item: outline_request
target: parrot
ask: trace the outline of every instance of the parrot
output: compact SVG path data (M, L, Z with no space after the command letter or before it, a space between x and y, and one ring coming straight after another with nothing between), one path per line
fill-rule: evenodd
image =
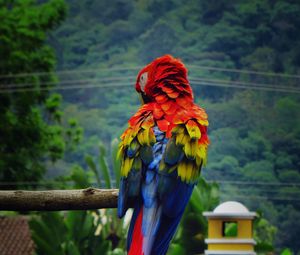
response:
M207 150L210 142L207 134L208 122L208 117L204 109L194 103L193 93L187 77L187 69L181 60L169 55L165 55L155 59L138 73L135 88L141 98L142 104L135 114L129 119L127 128L122 135L118 150L118 156L120 160L120 182L117 213L119 218L123 217L128 209L133 207L133 212L127 236L127 249L128 255L162 255L166 254L194 187L199 179L201 169L207 162Z

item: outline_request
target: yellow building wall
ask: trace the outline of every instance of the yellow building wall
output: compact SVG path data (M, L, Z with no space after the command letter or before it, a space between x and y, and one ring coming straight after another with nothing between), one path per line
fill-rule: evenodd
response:
M252 221L250 220L246 220L246 219L244 220L239 220L237 221L238 227L238 238L252 238L253 235L252 230Z
M251 244L230 244L226 243L228 244L208 244L208 250L214 250L233 251L239 250L240 251L253 251L254 249L253 245Z
M216 219L209 219L208 224L208 238L222 238L222 220Z

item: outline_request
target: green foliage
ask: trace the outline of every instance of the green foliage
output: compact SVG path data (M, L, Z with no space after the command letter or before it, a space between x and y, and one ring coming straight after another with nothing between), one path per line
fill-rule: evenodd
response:
M53 51L45 43L45 39L56 48L59 69L97 69L89 78L115 77L120 78L135 75L137 71L107 72L100 68L120 66L131 67L144 64L160 54L172 53L188 64L226 68L251 69L258 71L292 73L298 73L300 62L300 29L299 3L293 0L279 1L256 0L252 1L220 1L214 2L193 0L181 1L176 0L98 1L94 0L84 1L67 0L69 7L69 14L66 21L54 32L49 32L58 26L65 14L65 6L62 0L54 0L37 4L33 1L1 1L0 6L0 56L0 75L27 72L48 72L53 70L55 63ZM284 94L208 86L193 86L196 101L208 111L210 122L209 133L211 141L208 164L203 173L206 179L220 181L221 199L237 200L244 203L252 210L262 209L268 222L261 222L267 232L272 232L267 226L275 224L278 231L276 235L276 253L289 246L294 252L300 250L298 238L300 226L298 221L300 208L297 199L300 191L299 186L291 184L299 181L300 122L299 97L295 94ZM47 162L48 176L67 174L73 162L80 164L73 169L71 174L77 181L76 187L87 187L96 180L100 187L114 186L114 178L108 180L108 175L114 176L118 187L119 171L108 172L109 168L119 169L118 162L108 163L116 152L117 140L110 146L111 141L125 129L127 119L137 110L139 102L133 88L121 87L111 87L107 89L80 89L63 92L64 103L62 111L60 95L49 95L38 88L45 83L54 83L58 80L51 72L41 76L37 75L0 78L0 85L30 84L38 90L24 93L0 93L0 181L33 181L41 179ZM276 76L226 72L190 67L189 72L190 77L218 79L229 82L240 80L244 82L281 85L284 89L299 82L286 76ZM182 221L188 224L196 223L200 230L205 225L193 210L200 212L203 208L199 204L194 207L190 204L186 211L191 213ZM178 237L170 249L175 254L183 254L185 251ZM43 164L41 158L60 159L65 149L69 149L63 160L53 164L48 161ZM88 78L81 73L74 73L75 80ZM72 240L67 246L76 254L76 246ZM103 142L106 153L99 151L99 141ZM190 233L197 236L195 240L204 240L196 233ZM274 237L267 236L269 246ZM226 181L237 182L230 185ZM238 182L248 182L242 186ZM72 76L64 76L66 80Z
M125 243L125 238L126 228L123 227L123 222L117 218L116 211L111 209L102 209L91 211L72 211L65 213L52 212L42 213L32 218L30 222L30 227L32 232L32 236L37 247L36 254L70 254L91 255L95 254L120 255L126 255L122 248ZM90 170L85 171L79 166L74 166L71 175L64 180L74 182L72 188L86 188L92 186L96 180L98 187L111 188L111 175L108 171L108 167L106 161L105 148L100 145L99 164L96 164L91 156L87 155L85 159ZM106 181L103 184L102 180Z
M281 253L281 255L293 255L292 251L289 249L288 248L284 249Z
M40 180L45 172L45 168L42 162L42 158L48 156L53 160L61 158L65 149L65 142L62 135L62 130L59 123L62 116L60 108L61 96L57 94L50 95L46 92L39 89L44 83L55 83L56 79L52 72L55 64L55 56L53 50L45 44L47 33L55 28L64 18L66 14L66 6L62 0L53 0L43 4L38 4L34 1L0 1L0 39L1 43L0 52L0 83L1 87L0 100L0 181L10 182L25 181L35 181ZM12 91L23 84L31 85L37 90L15 92ZM29 72L46 72L45 75L17 75ZM13 90L7 93L4 89Z
M224 231L224 236L227 237L236 237L238 232L237 223L238 222L229 222L227 223L226 221L225 225L226 224Z
M270 223L267 219L263 218L262 214L258 213L257 217L255 218L254 225L254 236L255 240L257 243L255 247L255 251L259 254L265 254L269 252L273 252L274 250L273 244L277 230L277 228L271 224Z
M37 248L36 253L39 254L47 254L51 255L62 254L88 255L99 254L107 254L111 249L111 242L104 236L103 231L98 230L103 223L100 216L95 213L84 211L72 211L64 215L57 212L43 213L31 219L30 223L30 227L32 231L32 236Z

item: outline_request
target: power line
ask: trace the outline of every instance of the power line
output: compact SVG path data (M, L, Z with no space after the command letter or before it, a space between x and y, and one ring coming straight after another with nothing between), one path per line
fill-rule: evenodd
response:
M121 77L112 77L96 78L77 80L62 80L58 82L43 82L39 84L42 88L43 86L44 85L56 85L61 84L59 85L76 84L83 84L93 82L103 82L119 80L133 79L136 77L134 76L125 76ZM34 83L20 83L16 84L8 84L0 85L0 92L1 90L1 89L18 88L29 88L31 87L36 88L36 84Z
M237 195L235 196L230 196L230 198L231 199L235 198L236 199L240 199L257 200L266 200L283 201L293 201L300 202L300 199L292 198L276 197L277 196L273 197L259 196L243 196ZM228 195L222 195L223 199L227 197L229 197Z
M78 70L74 69L68 70L55 71L51 72L32 72L24 73L10 74L0 75L0 79L9 78L23 77L34 76L39 76L55 74L61 75L68 74L77 73L75 74L88 73L95 73L105 71L124 71L137 70L141 67L117 67L113 68L99 68L88 69Z
M300 188L300 182L293 183L273 182L258 182L240 181L236 181L218 180L205 180L209 183L214 183L229 184L233 184L248 185L252 185L275 186L299 186Z
M49 87L31 88L21 88L4 90L0 90L0 94L3 93L23 92L45 91L50 90L60 90L79 89L98 88L117 88L115 87L121 88L123 87L124 88L127 86L132 86L132 83L113 83L109 84L92 84L83 86L79 84L79 85L62 86L56 87Z
M192 68L208 70L215 71L229 72L236 73L254 74L261 75L278 77L293 78L300 78L300 75L287 74L281 73L268 72L256 71L243 69L225 68L215 67L211 67L192 65L186 65Z
M272 91L273 91L289 93L300 93L300 89L288 89L272 87L256 86L248 87L250 86L241 85L229 84L223 83L219 83L204 81L196 81L198 82L193 84L193 85L198 86L213 86L231 88L236 88L252 90Z
M233 84L241 85L256 86L275 88L288 89L286 88L296 89L300 89L300 87L298 86L289 86L281 84L260 83L250 82L246 82L238 80L229 80L219 79L215 79L207 78L209 79L201 78L196 78L192 77L191 80L193 80L195 82L199 81L197 80L203 81L214 82L218 83Z
M199 79L195 80L195 84L191 78L192 85L197 86L212 86L232 88L250 89L255 90L274 91L290 93L300 93L300 89L291 87L285 88L277 88L275 84L273 87L269 86L264 86L256 85L254 82L252 87L249 86L250 82L246 87L246 85L232 84L225 83L217 82L212 82L208 79ZM20 88L4 89L0 89L0 93L24 92L30 91L53 90L77 89L92 88L99 88L116 87L129 86L133 83L128 84L126 83L114 83L103 85L105 84L93 84L81 86L80 84L85 82L88 80L81 80L79 84L75 83L71 83L75 85L65 86L63 82L61 86L54 87L52 86L45 86L37 88ZM69 84L71 82L65 81Z
M9 74L0 75L0 79L3 78L13 78L20 77L35 76L39 76L53 74L59 74L82 73L92 73L106 71L122 71L139 70L143 67L136 66L134 67L125 67L99 68L95 68L79 70L73 70L75 69L68 70L64 70L53 72L33 72ZM190 68L201 69L211 71L216 71L236 73L253 74L265 76L281 77L286 78L300 78L300 75L289 74L269 72L256 71L244 69L228 68L215 67L199 65L191 65L187 64L186 66Z
M270 194L275 195L273 194L280 195L294 195L298 196L300 195L300 191L299 189L295 190L286 190L282 189L282 188L277 190L267 189L263 189L259 188L259 187L254 189L242 188L238 188L232 189L221 187L220 190L222 190L224 192L231 194L236 192L237 191L241 193L241 195L256 194L257 196L258 192L260 194Z
M190 77L190 81L195 82L206 82L215 83L220 84L218 83L233 85L242 85L253 86L266 87L282 89L300 89L300 87L282 85L280 84L271 84L261 83L247 82L236 80L232 81L232 80L219 79L215 79L207 78L207 79L199 77ZM77 84L81 83L98 82L104 82L118 80L124 80L128 79L133 81L134 83L135 77L136 76L122 76L118 77L109 77L95 78L79 80L62 80L59 82L44 82L40 83L40 86L47 85L64 84L62 85L75 83ZM36 83L20 83L16 84L8 84L0 85L0 89L16 88L23 87L36 87Z

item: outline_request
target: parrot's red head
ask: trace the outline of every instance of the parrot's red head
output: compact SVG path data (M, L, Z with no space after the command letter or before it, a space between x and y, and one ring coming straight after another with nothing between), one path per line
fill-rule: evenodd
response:
M144 103L147 103L157 101L156 98L161 95L166 96L170 99L181 98L185 98L189 100L193 99L192 91L187 78L187 70L183 63L179 60L170 55L165 55L156 59L141 70L137 76L136 87L137 92L141 94Z

